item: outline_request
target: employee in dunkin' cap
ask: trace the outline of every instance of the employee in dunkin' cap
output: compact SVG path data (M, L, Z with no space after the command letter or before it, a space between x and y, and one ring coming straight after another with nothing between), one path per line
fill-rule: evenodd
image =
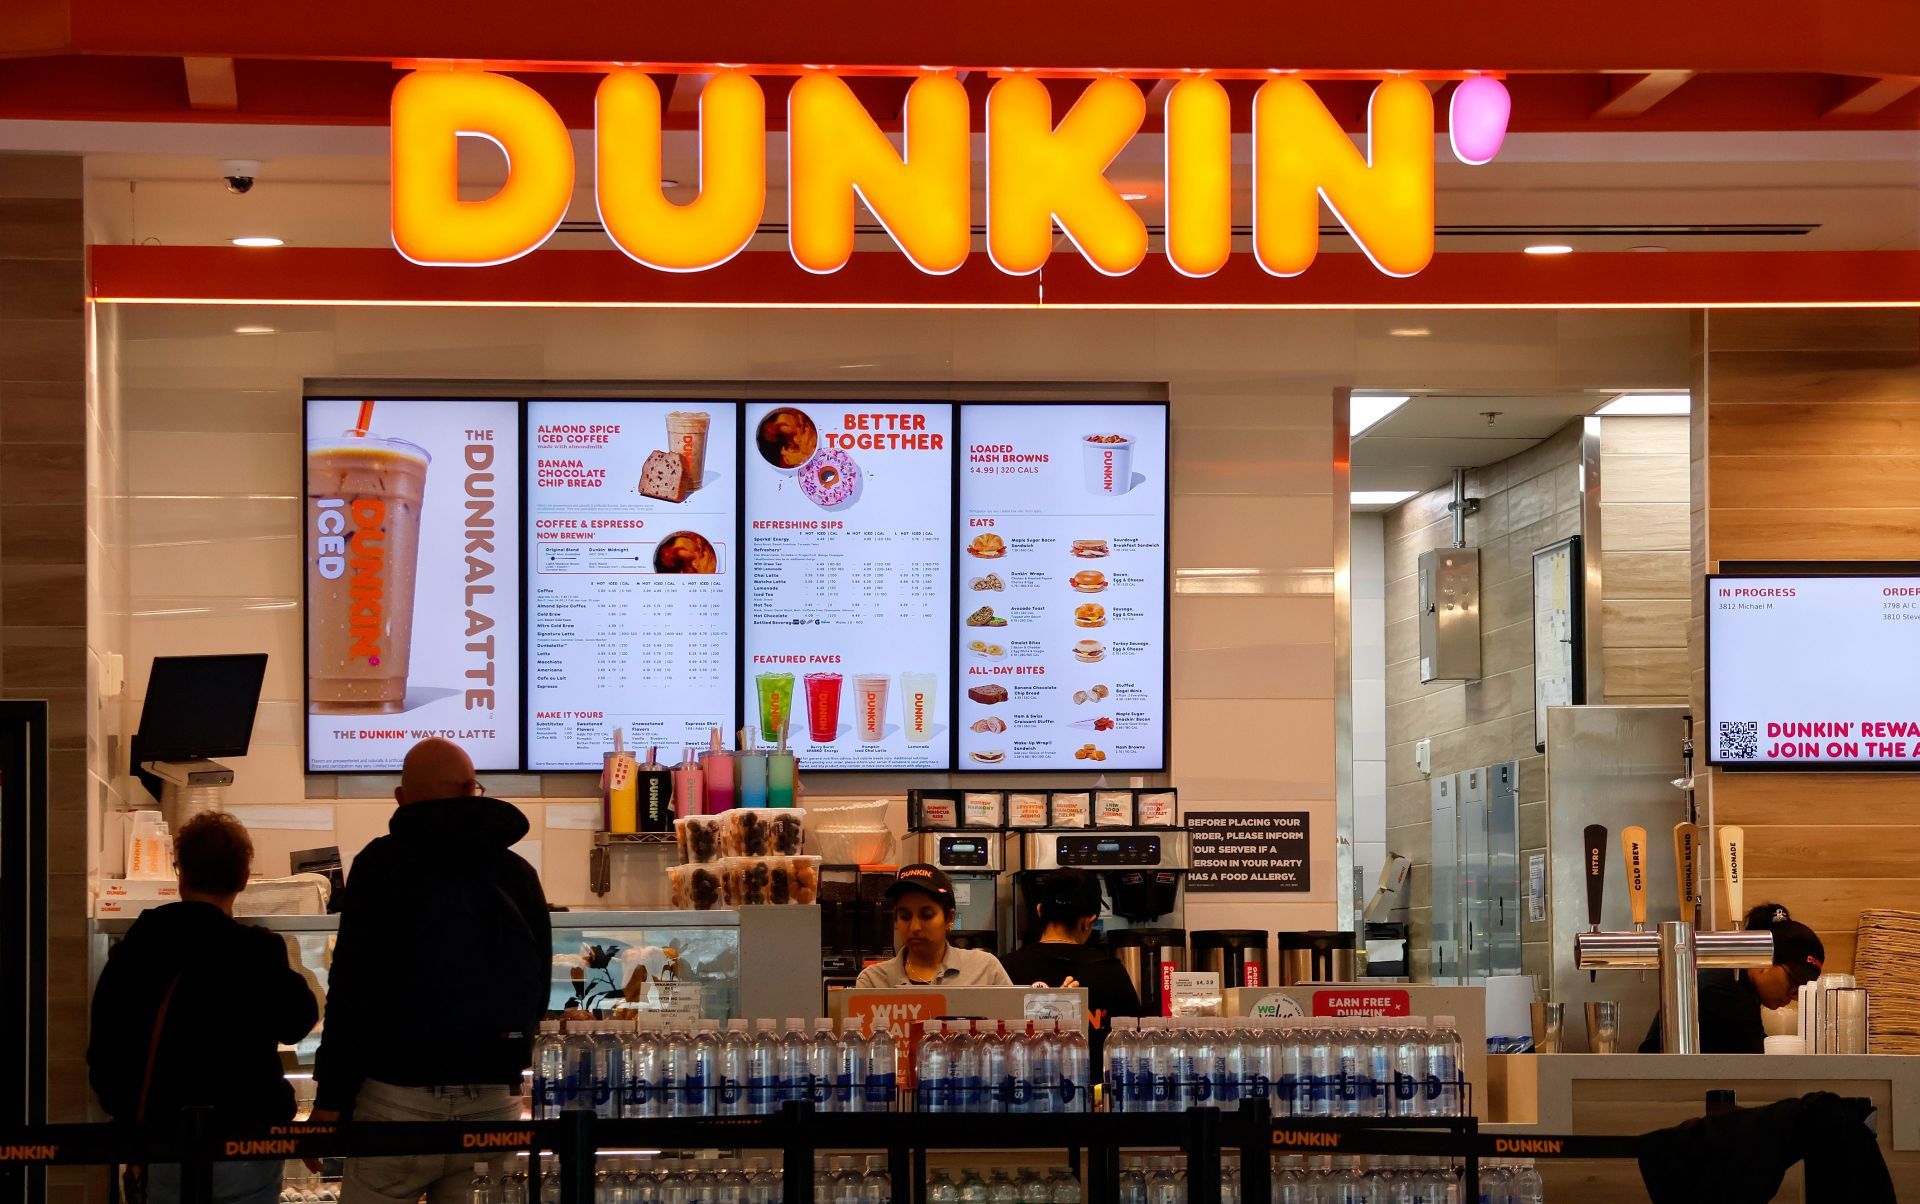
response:
M1007 986L1013 984L999 961L991 952L955 947L947 941L957 910L953 884L945 872L929 863L904 866L884 896L893 913L895 958L865 967L854 984L861 988L898 988L916 986Z

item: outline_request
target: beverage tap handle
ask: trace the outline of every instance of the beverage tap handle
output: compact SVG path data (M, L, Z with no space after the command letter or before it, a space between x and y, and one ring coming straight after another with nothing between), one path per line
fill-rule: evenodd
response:
M1608 830L1604 825L1592 824L1584 828L1584 857L1583 874L1586 886L1589 929L1594 932L1600 931L1604 891ZM1590 982L1597 982L1597 973L1590 970Z
M1644 826L1630 825L1622 829L1621 838L1632 921L1635 931L1644 931L1647 917L1647 896L1646 867L1647 837Z
M1729 910L1728 927L1736 930L1744 927L1744 829L1738 826L1722 826L1717 829L1717 845L1720 855L1720 866L1726 887L1726 896Z
M1674 825L1673 838L1676 872L1676 889L1681 920L1697 924L1698 881L1697 876L1698 830L1694 823L1682 822Z

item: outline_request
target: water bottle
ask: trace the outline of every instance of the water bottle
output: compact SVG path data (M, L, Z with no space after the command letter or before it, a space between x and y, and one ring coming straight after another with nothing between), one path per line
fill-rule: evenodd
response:
M561 1182L559 1172L551 1169L543 1172L540 1182L539 1191L540 1204L559 1204L561 1196Z
M1332 1114L1338 1116L1358 1115L1358 1085L1361 1074L1362 1047L1358 1040L1357 1030L1344 1018L1333 1019L1332 1048L1333 1083L1330 1092Z
M982 1047L984 1034L979 1022L960 1021L957 1032L953 1023L948 1024L951 1073L950 1103L952 1111L973 1112L984 1110L985 1088Z
M473 1166L473 1176L470 1180L467 1193L467 1204L496 1204L493 1189L493 1183L488 1172L488 1165L484 1162L475 1162Z
M777 1111L783 1095L781 1080L782 1051L780 1038L771 1019L761 1019L756 1022L756 1030L748 1056L747 1083L748 1111L755 1114L765 1114Z
M1103 1048L1103 1065L1100 1069L1108 1110L1114 1112L1125 1112L1133 1109L1129 1101L1129 1069L1138 1034L1138 1020L1130 1017L1114 1017Z
M1510 1173L1505 1165L1498 1163L1483 1163L1479 1177L1479 1204L1510 1204Z
M1173 1112L1178 1106L1178 1071L1176 1053L1177 1032L1167 1018L1153 1018L1151 1032L1146 1051L1146 1085L1151 1112Z
M1335 1115L1334 1098L1337 1088L1337 1061L1336 1032L1323 1020L1303 1034L1303 1046L1300 1093L1306 1108L1305 1115L1323 1117Z
M716 1179L716 1189L714 1193L714 1204L747 1204L747 1178L738 1159L729 1157L720 1163ZM744 1100L744 1089L740 1097Z
M596 1026L593 1036L592 1087L593 1111L602 1118L617 1119L621 1114L621 1093L625 1081L623 1031L630 1031L625 1024L607 1022Z
M1060 1100L1059 1110L1066 1112L1083 1112L1091 1109L1092 1085L1089 1062L1090 1050L1088 1038L1083 1028L1075 1023L1066 1026L1058 1035Z
M967 1169L960 1183L958 1199L963 1204L990 1204L990 1193L987 1185L973 1169Z
M1276 1161L1270 1178L1272 1204L1318 1204L1311 1197L1308 1173L1301 1160L1295 1156Z
M1028 1111L1035 1113L1051 1113L1057 1111L1059 1102L1056 1087L1060 1077L1060 1051L1057 1041L1058 1021L1036 1022L1031 1025L1028 1040L1030 1045Z
M1412 1204L1415 1178L1409 1170L1382 1169L1376 1175L1380 1185L1377 1194L1382 1204Z
M1210 1033L1205 1027L1205 1021L1196 1019L1189 1022L1187 1027L1175 1030L1174 1063L1177 1080L1171 1106L1175 1112L1198 1106L1212 1106L1210 1072L1213 1047Z
M807 1097L817 1111L825 1112L834 1110L832 1089L838 1050L831 1019L817 1018L813 1021L811 1034L806 1043L806 1078L808 1093Z
M916 1109L925 1112L944 1112L950 1110L951 1072L951 1051L946 1039L944 1021L928 1021L915 1057Z
M850 1017L841 1020L839 1035L835 1045L833 1073L833 1110L845 1112L865 1112L865 1081L868 1076L868 1042L861 1019Z
M575 1020L565 1023L564 1053L565 1075L561 1104L563 1110L594 1110L593 1077L596 1046L590 1021Z
M1204 1029L1208 1044L1206 1054L1202 1062L1208 1080L1207 1091L1213 1105L1225 1109L1233 1107L1238 1101L1238 1071L1237 1036L1231 1024L1227 1020L1212 1019L1205 1022Z
M1003 1023L998 1021L983 1021L976 1026L980 1031L980 1061L983 1084L983 1109L996 1112L1009 1112L1012 1092L1010 1045Z
M624 1045L622 1062L625 1078L620 1090L621 1116L630 1119L656 1118L665 1114L660 1108L660 1100L654 1089L658 1079L660 1055L657 1032L649 1021L642 1019L629 1031L622 1035Z
M1171 1157L1154 1158L1153 1168L1147 1180L1147 1197L1150 1204L1185 1204L1184 1182L1173 1174Z
M1304 1088L1307 1078L1305 1032L1298 1027L1282 1026L1274 1030L1270 1046L1273 1050L1276 1100L1274 1110L1275 1116L1296 1116L1308 1114L1308 1096Z
M1391 1081L1390 1114L1396 1117L1409 1118L1423 1116L1426 1073L1426 1047L1421 1030L1413 1024L1404 1024L1390 1031L1387 1036L1391 1067Z
M1017 1022L1011 1022L1005 1031L1006 1071L1004 1082L1005 1111L1012 1113L1026 1113L1031 1111L1034 1079L1033 1057L1034 1051L1028 1036L1028 1026Z
M747 1083L752 1043L746 1019L730 1019L720 1045L717 1062L717 1114L734 1116L748 1114Z
M957 1204L960 1198L958 1189L945 1170L937 1170L931 1173L926 1198L929 1204Z
M1461 1045L1453 1016L1434 1016L1432 1026L1426 1033L1427 1084L1426 1115L1456 1116L1461 1114L1459 1085Z
M772 1168L770 1160L763 1158L756 1158L747 1176L743 1204L778 1204L783 1195L783 1183L781 1174Z
M865 1111L889 1111L894 1108L897 1095L897 1044L886 1025L877 1025L868 1041L866 1057Z
M1508 1185L1510 1204L1544 1204L1544 1188L1542 1179L1533 1161L1527 1160L1518 1163L1513 1172Z
M816 1154L815 1161L813 1200L815 1204L836 1204L835 1199L836 1192L834 1171L825 1156Z
M780 1074L781 1102L807 1102L812 1096L810 1077L809 1043L805 1025L801 1018L786 1018L784 1033L781 1038L781 1065Z
M1276 1049L1269 1026L1256 1022L1242 1030L1240 1051L1241 1063L1240 1093L1242 1100L1268 1100L1273 1115L1281 1114L1278 1104L1273 1100L1274 1066L1273 1056Z
M858 1199L861 1204L891 1204L893 1198L891 1180L885 1156L871 1155L866 1159L865 1172L861 1180Z
M1240 1174L1237 1162L1223 1161L1221 1176L1220 1204L1240 1204Z
M703 1116L712 1114L712 1088L717 1080L717 1066L720 1046L719 1023L714 1020L701 1020L689 1040L687 1056L681 1081L684 1110L675 1115Z
M1122 1157L1117 1187L1117 1204L1148 1204L1148 1185L1143 1160L1136 1156Z
M533 1047L533 1066L534 1070L532 1112L534 1120L549 1120L557 1118L562 1110L566 1079L565 1040L559 1020L542 1020Z
M1064 1167L1055 1169L1048 1178L1047 1185L1050 1189L1048 1204L1082 1204L1082 1194L1079 1181Z
M678 1117L690 1116L694 1114L685 1093L686 1079L692 1068L694 1037L689 1030L675 1023L665 1031L661 1039L660 1079L657 1088L667 1116Z
M509 1172L499 1178L496 1198L500 1204L529 1204L527 1175L520 1172Z
M1023 1197L1022 1189L1007 1174L1004 1168L996 1168L993 1172L988 1187L988 1199L991 1204L1020 1204ZM1023 1177L1030 1172L1022 1171Z
M1015 1181L1013 1198L1016 1204L1050 1204L1051 1196L1051 1189L1034 1168L1024 1167L1019 1170Z

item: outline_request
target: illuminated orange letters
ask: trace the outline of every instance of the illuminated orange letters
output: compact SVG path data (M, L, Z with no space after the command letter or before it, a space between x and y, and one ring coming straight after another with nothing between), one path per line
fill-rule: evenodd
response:
M574 158L568 131L555 110L533 89L507 76L487 71L417 71L404 76L394 90L391 114L391 226L394 245L408 260L425 265L488 265L510 261L541 246L564 218L574 185ZM483 137L499 145L510 165L506 181L494 195L480 200L462 201L458 191L458 138Z
M789 98L789 243L794 260L811 273L831 273L846 265L853 251L856 190L911 261L925 273L947 274L962 266L970 247L970 126L966 91L955 75L922 75L909 88L904 108L905 150L904 160L852 91L838 76L809 72L794 85Z
M1257 260L1267 272L1285 277L1301 273L1313 262L1318 248L1319 199L1324 196L1338 219L1379 269L1394 276L1410 276L1425 268L1434 251L1434 122L1431 96L1425 84L1412 78L1392 78L1377 86L1369 106L1368 153L1363 157L1305 80L1283 76L1263 83L1254 100L1255 168L1254 241Z
M1182 79L1168 91L1165 110L1166 161L1165 166L1166 250L1172 265L1184 275L1201 277L1213 274L1226 264L1231 256L1232 214L1231 111L1225 87L1210 77Z
M1108 275L1126 275L1144 259L1148 237L1143 221L1103 175L1105 169L1141 127L1146 103L1137 85L1114 75L1094 79L1057 127L1052 122L1050 97L1044 84L1034 76L1013 75L995 82L987 104L988 207L987 228L989 256L1002 271L1021 276L1041 269L1051 252L1055 220L1095 268Z
M702 89L699 105L700 167L698 196L683 205L666 199L662 184L661 97L649 74L638 70L619 70L606 76L596 94L596 196L602 223L615 244L638 262L664 271L689 272L720 266L746 247L763 217L766 198L765 101L759 84L743 72L716 73Z

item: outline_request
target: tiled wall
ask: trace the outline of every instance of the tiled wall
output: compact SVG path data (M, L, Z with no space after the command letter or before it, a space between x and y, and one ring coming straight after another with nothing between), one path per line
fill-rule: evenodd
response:
M1451 546L1450 487L1429 491L1386 515L1387 715L1387 846L1413 859L1411 968L1417 979L1429 973L1431 929L1431 780L1415 768L1415 741L1432 740L1432 774L1445 775L1508 760L1520 761L1520 834L1522 859L1546 846L1544 757L1535 751L1531 552L1581 530L1580 451L1581 422L1577 420L1537 446L1507 460L1467 473L1467 495L1481 499L1478 511L1466 519L1466 544L1480 549L1482 675L1478 681L1423 684L1418 681L1417 557L1422 551ZM1523 960L1528 973L1548 973L1545 924L1523 925Z
M1364 906L1386 860L1387 797L1385 535L1384 516L1378 513L1355 513L1351 521L1353 766L1354 798L1354 861Z
M1687 702L1689 667L1687 631L1690 585L1688 422L1687 417L1626 416L1601 418L1601 521L1598 536L1602 558L1602 659L1606 702L1613 704L1670 704Z

